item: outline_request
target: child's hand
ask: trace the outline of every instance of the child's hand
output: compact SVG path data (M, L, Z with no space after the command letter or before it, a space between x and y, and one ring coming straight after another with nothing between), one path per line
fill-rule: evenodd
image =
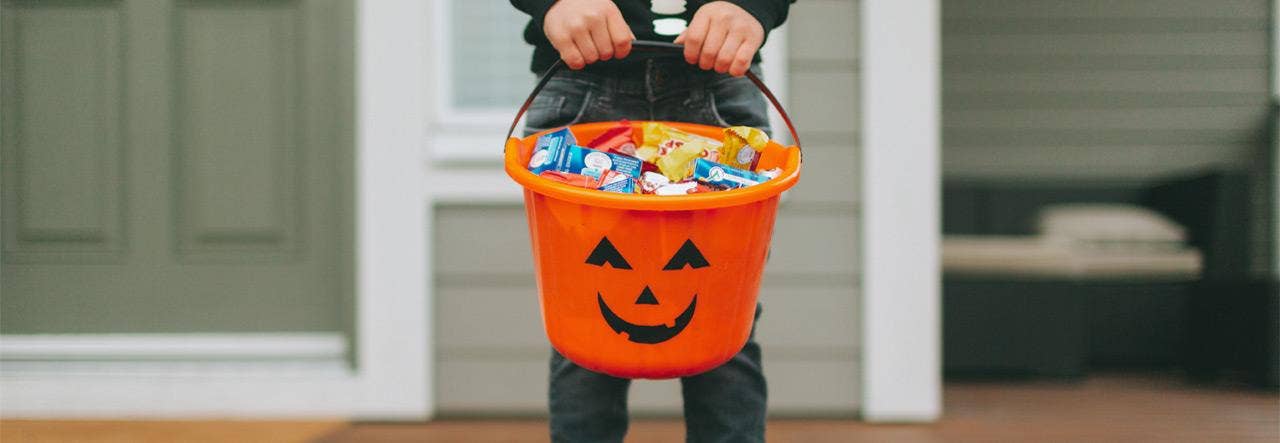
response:
M696 64L702 69L707 70L714 68L717 72L740 76L744 75L750 65L755 53L760 47L764 38L764 29L760 22L748 12L737 5L724 1L716 1L705 4L696 11L688 28L677 37L674 42L685 46L684 53L687 63Z
M555 49L559 52L562 59L571 69L581 69L586 65L602 60L627 57L631 49L631 42L635 38L616 5L610 0L558 0L547 12L544 18L544 32Z

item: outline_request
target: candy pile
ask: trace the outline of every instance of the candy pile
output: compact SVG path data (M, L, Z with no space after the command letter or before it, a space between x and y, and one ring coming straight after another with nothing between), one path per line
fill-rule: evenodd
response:
M751 186L775 178L781 172L779 168L756 171L761 154L768 142L768 136L760 129L743 126L725 128L723 141L688 133L657 122L645 122L635 129L629 121L622 120L581 147L567 127L545 134L538 139L528 166L530 171L542 177L576 186L612 192L663 195L681 195L725 190Z

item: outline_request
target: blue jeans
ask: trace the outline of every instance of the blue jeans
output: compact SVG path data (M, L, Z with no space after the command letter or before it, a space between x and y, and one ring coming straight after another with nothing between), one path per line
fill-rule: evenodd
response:
M677 121L720 126L747 125L770 131L764 97L749 80L703 71L676 59L645 59L637 69L626 71L560 71L531 104L526 122L526 134L571 124L624 119ZM754 324L749 340L739 352L726 363L710 371L681 379L687 442L764 442L766 402L766 382L762 371L760 346L754 341ZM628 427L627 396L631 381L587 370L566 359L553 349L551 355L549 389L550 430L553 442L622 442ZM756 311L757 321L761 311L759 304Z

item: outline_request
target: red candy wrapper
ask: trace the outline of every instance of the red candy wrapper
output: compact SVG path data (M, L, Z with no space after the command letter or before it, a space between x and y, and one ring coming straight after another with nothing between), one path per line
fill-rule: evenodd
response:
M541 177L583 188L597 188L600 182L599 178L586 175L550 170L539 174Z
M603 170L598 176L550 170L539 173L541 177L579 187L622 193L636 193L635 180L626 174L610 170Z
M603 151L632 156L636 156L636 143L634 139L633 130L628 120L620 120L618 125L607 130L586 144L587 147Z

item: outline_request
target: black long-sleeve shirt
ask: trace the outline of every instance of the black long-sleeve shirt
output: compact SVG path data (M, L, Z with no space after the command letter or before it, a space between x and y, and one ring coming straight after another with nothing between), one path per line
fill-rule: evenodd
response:
M531 70L539 75L559 59L559 54L550 43L543 31L543 20L548 9L554 4L556 0L510 0L513 6L531 16L531 20L524 30L524 40L534 46ZM672 41L675 36L665 36L657 34L654 30L653 21L658 18L680 18L691 23L694 12L709 0L687 0L684 13L670 16L657 14L651 11L651 0L613 0L638 40ZM786 21L790 4L795 0L726 0L742 8L753 16L761 23L766 35ZM632 55L623 60L617 60L603 63L615 66L624 66L636 56ZM755 63L759 61L758 52L754 59Z

